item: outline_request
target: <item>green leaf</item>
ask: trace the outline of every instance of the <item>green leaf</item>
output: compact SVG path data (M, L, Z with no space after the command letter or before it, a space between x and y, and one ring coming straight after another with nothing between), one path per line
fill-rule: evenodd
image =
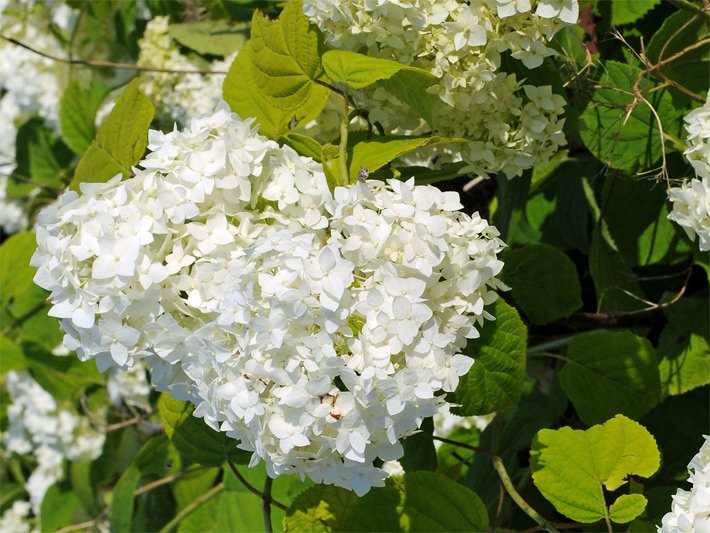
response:
M223 433L215 430L206 425L204 420L193 416L194 407L190 403L173 399L166 393L162 393L158 402L157 407L166 432L173 444L179 452L183 462L183 467L193 463L209 466L221 466L228 457L234 462L240 464L248 463L251 457L251 453L236 448L238 441L227 436Z
M119 533L132 531L131 527L135 502L133 494L137 486L141 476L140 471L137 466L131 464L121 475L113 490L109 514L112 528L112 530Z
M123 93L116 101L114 108L98 129L97 136L79 162L71 186L72 190L78 190L80 182L106 182L118 174L122 174L125 179L132 174L131 167L139 162L146 148L148 130L154 115L154 108L151 102L139 89L139 81L137 77L125 87Z
M37 269L28 265L37 245L34 232L25 231L14 234L0 245L0 301L5 305L9 304L14 298L28 290L33 284L33 278Z
M249 35L248 24L231 24L223 19L197 22L183 23L174 23L169 25L168 34L182 45L201 54L206 54L220 56L227 56L238 50L244 45Z
M533 442L531 453L531 468L534 483L547 500L551 502L559 512L571 519L584 523L596 522L608 515L603 488L613 492L624 484L628 475L650 477L660 466L660 455L653 436L641 425L619 414L601 425L596 425L585 431L564 427L557 430L545 429L539 431ZM619 518L626 522L634 518L633 514L639 510L640 501L635 497L615 501L612 505L616 512L616 516L611 516L612 521Z
M544 324L569 315L582 307L581 288L575 265L566 254L554 247L544 244L537 244L510 250L506 255L504 268L501 274L503 281L511 287L513 298L533 324Z
M64 527L74 523L75 514L79 506L79 500L75 492L65 483L58 483L50 486L44 496L41 502L40 517L41 531L56 531Z
M68 146L77 154L83 154L88 148L94 138L95 132L95 116L107 92L106 87L96 81L92 80L88 87L83 87L78 81L73 80L66 86L60 100L59 111L59 121L62 135Z
M658 353L660 357L659 368L663 396L682 394L696 388L710 383L710 346L708 342L707 318L710 314L710 305L707 298L683 298L668 308L667 315L668 321L660 336L658 347Z
M57 357L41 345L31 341L23 341L21 346L31 374L41 387L51 394L58 400L76 401L81 395L82 390L93 385L104 385L105 381L103 377L98 371L93 361L80 362L76 357Z
M396 83L402 84L411 81L422 87L427 87L435 82L436 78L430 73L424 70L386 59L372 57L354 52L342 50L331 50L322 55L323 68L330 79L334 82L341 82L353 89L362 89L369 86L378 81L390 78L403 71L409 72L409 76L401 79Z
M414 176L416 185L435 184L441 182L448 181L462 175L461 171L467 164L463 162L443 164L439 169L431 169L427 167L403 167L395 169L400 173L400 179L406 180ZM377 179L377 174L371 174L370 177Z
M328 91L316 89L312 90L309 97L301 104L291 109L282 109L276 106L266 96L264 87L256 83L254 74L255 63L259 59L254 55L252 41L249 41L240 51L237 57L232 63L224 82L223 89L223 98L230 105L231 109L243 117L255 117L261 133L273 139L278 139L291 129L291 124L305 124L316 118L325 106L329 96Z
M651 63L655 64L676 54L689 46L699 42L710 35L706 20L702 17L685 10L678 10L666 19L650 40L646 50L646 56ZM707 74L710 68L710 48L706 45L686 52L681 56L659 68L659 72L684 87L702 96L707 94ZM687 96L673 87L669 87L674 101L680 105L686 105L690 100Z
M161 433L147 440L134 458L133 462L142 475L150 474L154 474L160 477L166 475L166 468L168 453L168 448L169 440L166 435Z
M7 186L7 195L12 197L25 199L39 185L54 189L60 190L64 188L64 179L67 173L67 169L73 158L73 153L52 130L45 126L41 119L35 118L28 121L18 129L16 141L16 154L17 168L10 176Z
M457 414L465 416L487 414L515 404L520 397L525 375L527 330L514 309L501 299L497 299L488 310L496 317L495 321L486 321L481 329L479 338L470 340L466 348L465 353L474 357L475 361L470 371L462 377L454 394L453 402L461 405L453 411Z
M467 139L432 136L423 137L399 136L394 135L383 137L375 137L370 140L357 143L353 148L353 153L349 171L351 182L356 179L361 168L365 168L370 172L374 172L394 160L412 151L425 146L453 143L467 143Z
M27 367L27 363L20 347L6 337L4 336L0 336L0 376L4 375L11 370L20 370Z
M653 347L647 339L639 337L628 331L607 331L599 330L576 335L568 346L565 365L559 373L560 383L584 422L591 425L606 420L615 414L620 413L636 419L655 406L660 401L660 383L657 356Z
M283 136L283 141L303 156L310 157L316 161L320 162L322 154L322 147L318 141L309 136L293 132L290 132Z
M380 80L379 84L383 87L392 95L416 111L429 125L433 127L433 117L432 112L434 108L443 108L455 113L454 109L444 103L437 95L429 93L427 89L435 83L435 78L428 73L422 74L423 71L409 69L403 69L388 78Z
M434 427L432 417L427 417L422 423L419 432L405 438L402 443L404 450L404 454L399 461L406 472L411 472L419 470L437 471L437 451L434 445L433 436Z
M270 104L289 113L299 108L317 95L327 97L329 89L313 82L322 75L321 58L322 41L316 29L311 27L309 20L304 14L301 0L290 0L277 20L271 20L256 10L251 24L250 55L252 62L252 77L261 93Z
M72 462L69 466L69 473L71 485L85 511L92 516L98 515L100 511L98 503L96 483L92 476L92 462Z
M650 180L636 180L620 175L614 177L613 194L609 194L605 214L605 220L610 234L626 264L630 266L647 265L660 262L670 262L684 259L689 251L688 242L677 225L668 220L667 199L667 191Z
M488 529L488 515L483 503L475 493L443 475L425 471L406 473L402 478L390 478L384 488L374 488L360 499L353 492L332 486L316 485L301 493L293 502L284 519L284 531L317 531L321 532L340 531L484 531Z
M672 129L674 121L678 119L680 111L674 109L670 95L664 90L648 93L653 86L638 68L613 61L606 61L604 65L605 71L599 82L600 87L596 90L592 99L580 116L580 134L585 144L595 157L611 167L633 173L650 168L661 158L663 141L658 127L657 114L666 130ZM638 80L638 90L644 93L649 102L655 108L656 115L648 105L634 96L634 91Z
M343 531L343 521L349 511L356 505L358 498L354 492L334 486L318 484L309 488L296 497L287 511L283 523L285 532L299 532L306 531L315 532Z
M623 494L609 507L610 519L617 523L626 523L630 522L642 514L646 507L648 501L642 494Z
M611 4L611 22L615 25L621 25L631 23L643 17L649 11L659 4L661 0L614 0Z

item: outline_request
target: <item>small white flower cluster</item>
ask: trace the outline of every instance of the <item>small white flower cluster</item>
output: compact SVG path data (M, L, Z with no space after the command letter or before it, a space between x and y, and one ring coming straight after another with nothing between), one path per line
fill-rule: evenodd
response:
M12 401L7 410L9 422L8 428L4 435L4 443L8 452L15 452L19 454L33 454L38 464L24 485L30 497L31 506L35 515L39 514L41 503L48 488L63 478L63 462L65 458L71 461L88 461L97 458L101 453L105 438L103 433L91 427L88 418L76 414L58 405L55 399L36 382L28 372L9 371L7 375L7 388Z
M515 75L501 71L502 54L507 53L530 69L540 66L544 58L555 53L547 44L563 26L576 23L579 8L575 0L358 0L303 0L304 12L323 32L328 43L336 47L394 60L427 70L440 80L427 90L440 97L441 103L433 109L433 128L440 135L473 139L457 154L445 152L439 147L425 149L426 156L445 155L442 161L459 157L469 164L469 169L479 173L502 172L510 177L519 175L538 161L545 160L565 143L562 118L564 99L553 93L550 86L525 85ZM422 133L431 129L407 106L392 97L384 88L379 87L355 96L369 113L371 122L379 121L388 131L411 134Z
M146 367L142 361L137 361L132 367L125 369L115 367L110 369L106 383L106 389L108 393L109 399L114 405L120 405L124 403L129 406L144 409L150 408L149 397L151 390L146 374Z
M657 528L658 533L710 533L710 436L704 436L705 441L698 453L688 465L689 475L688 481L692 484L690 491L679 489L672 498L672 510L662 518L662 525Z
M156 106L157 115L167 116L181 124L186 124L189 119L212 111L221 99L224 74L173 73L163 72L143 72L141 76L141 88L151 99ZM158 16L149 21L142 37L139 41L140 51L137 63L143 67L177 70L206 70L226 72L237 52L222 60L210 63L198 56L187 56L183 55L168 33L169 23L168 17Z
M7 199L7 177L15 170L15 144L18 127L32 116L41 116L50 127L58 130L58 107L61 89L60 79L65 66L0 38L0 140L0 227L7 235L27 227L27 218L21 206L16 202ZM50 24L66 32L73 26L76 12L62 2L21 2L10 0L0 8L0 33L7 37L12 37L41 51L56 54L62 47L59 41L49 29Z
M250 125L221 106L214 114L191 120L185 131L150 132L148 156L130 180L82 185L83 197L71 192L41 214L37 235L39 247L31 262L39 268L34 281L51 292L51 315L61 317L67 345L83 359L95 358L100 369L146 361L155 386L196 404L195 415L240 441L239 447L253 452L253 464L264 459L270 476L299 471L315 481L347 487L361 494L382 483L386 473L372 464L377 459L397 459L403 452L399 439L417 430L423 418L434 414L444 401L437 391L453 391L474 360L458 353L484 320L493 318L483 307L496 299L502 262L496 258L503 245L496 230L478 216L463 214L457 193L401 181L359 183L330 192L321 165L259 135Z
M668 218L681 226L692 241L697 234L700 251L710 251L710 91L705 104L689 113L685 118L685 127L688 133L687 143L688 147L684 153L694 169L697 177L685 182L680 187L673 187L668 190L668 196L673 205Z
M34 528L30 518L31 504L26 501L16 500L11 507L6 510L0 518L0 531L11 533L29 533L32 531L38 531L38 529Z

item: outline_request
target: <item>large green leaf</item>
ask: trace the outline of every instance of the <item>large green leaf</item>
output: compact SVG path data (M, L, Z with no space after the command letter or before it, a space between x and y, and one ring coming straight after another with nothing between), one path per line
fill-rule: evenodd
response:
M434 127L433 120L433 109L436 107L446 109L450 112L455 112L451 107L446 104L436 95L428 92L427 90L435 81L434 76L422 74L422 71L409 68L401 70L390 77L379 81L379 85L383 86L387 91L401 101L407 104L421 116L430 126Z
M683 298L669 308L667 314L668 322L661 334L658 347L658 353L660 357L659 368L663 396L682 394L696 388L710 383L710 346L708 342L708 318L710 314L708 298Z
M710 35L706 19L685 10L678 10L665 20L659 29L651 38L646 49L646 56L652 64L656 64L675 55L686 48L699 42ZM708 72L710 68L710 48L707 44L684 53L672 61L660 67L658 72L703 97L706 95L708 87ZM669 88L675 102L684 105L688 102L688 97L673 87Z
M611 22L615 25L621 25L631 23L643 17L649 11L658 4L661 0L614 0L611 4L611 13L612 17Z
M21 370L27 367L27 363L20 347L6 337L0 335L0 376L2 376L11 370Z
M422 422L419 432L409 436L403 440L404 455L399 461L406 472L411 472L419 470L424 470L437 471L437 452L434 445L433 436L434 427L433 420L430 416Z
M35 118L28 121L18 129L15 148L17 165L16 169L10 176L7 186L7 194L11 197L26 199L30 192L42 186L52 189L60 190L64 188L69 166L73 158L73 153L50 128L44 125L41 119Z
M511 287L513 298L533 324L544 324L568 315L582 307L581 288L575 265L566 254L554 247L544 244L535 244L508 251L506 255L504 268L501 274L503 281Z
M660 399L660 383L657 356L653 347L647 339L639 337L628 331L606 331L601 330L583 333L574 337L568 347L565 360L566 364L559 373L560 383L575 407L581 419L588 424L600 423L618 413L637 419L657 404Z
M252 60L252 76L261 93L270 104L284 111L291 112L302 106L316 95L328 95L328 89L314 82L322 75L321 58L322 41L316 29L310 27L309 19L304 15L301 0L290 0L277 20L272 20L256 11L251 23L250 56Z
M453 411L460 415L482 415L514 405L520 397L525 375L527 330L514 309L499 298L488 310L496 317L495 321L487 321L481 329L479 338L470 340L464 352L474 357L475 361L470 371L461 379L451 401L461 405Z
M131 167L139 162L146 148L148 140L148 130L154 115L154 108L151 102L139 89L139 80L136 78L125 87L123 93L116 101L114 108L98 129L97 136L79 162L71 185L71 189L78 190L80 182L106 182L118 174L122 174L125 179L132 173Z
M284 521L285 531L460 531L484 531L488 529L488 515L484 505L475 493L443 475L425 471L406 473L402 478L389 478L386 487L373 489L359 500L351 491L335 487L319 485L309 488L296 498L287 512Z
M87 86L83 86L75 80L69 83L65 89L60 100L59 111L59 121L63 138L72 150L77 154L83 154L88 148L94 138L96 129L95 124L95 116L107 92L106 87L94 80Z
M406 74L390 84L386 84L385 88L407 103L421 101L423 97L414 93L420 91L425 94L426 89L437 80L431 73L424 70L402 64L392 60L372 57L354 52L342 50L332 50L325 53L322 58L324 71L332 81L344 83L351 89L362 89L371 85L378 81L390 79L399 74ZM429 115L427 120L431 123L431 102L429 102ZM413 86L407 87L408 83Z
M56 531L64 527L74 523L75 515L80 503L76 494L68 484L64 482L51 485L47 490L41 502L40 515L41 531Z
M236 448L238 441L227 437L224 433L211 429L203 420L193 416L194 407L190 403L173 399L167 393L163 393L158 401L157 407L166 432L179 452L184 466L195 463L207 466L221 466L227 458L237 463L248 463L252 454Z
M604 490L614 491L624 484L628 475L650 477L660 466L660 455L653 436L641 425L620 414L601 425L596 425L585 431L564 427L557 430L543 429L536 435L531 452L531 467L534 484L559 512L572 519L584 523L595 522L606 517L618 523L628 522L640 514L645 506L645 498L640 495L622 495L607 508Z
M32 286L36 269L28 265L36 247L36 238L33 232L26 231L14 234L0 245L0 301L5 305L11 303L13 299L25 292Z
M112 530L120 533L132 531L131 527L135 502L133 494L137 486L141 476L140 470L134 465L130 465L121 475L113 490L110 511L110 518Z
M247 40L249 33L247 24L231 24L223 20L213 20L195 22L170 24L168 34L182 45L199 53L220 56L226 56L240 49Z
M670 95L664 90L648 93L653 86L638 68L613 61L608 61L604 63L605 71L599 82L599 87L580 117L580 134L586 146L598 159L611 167L633 173L653 167L661 157L663 140L659 131L658 116L665 130L671 128L681 114L673 107ZM648 101L654 110L636 95L637 90L645 94Z
M361 168L365 168L369 172L373 172L402 156L419 148L433 145L453 143L467 143L467 139L432 136L422 137L400 136L391 136L381 137L359 142L353 147L352 158L349 171L350 182L356 180Z

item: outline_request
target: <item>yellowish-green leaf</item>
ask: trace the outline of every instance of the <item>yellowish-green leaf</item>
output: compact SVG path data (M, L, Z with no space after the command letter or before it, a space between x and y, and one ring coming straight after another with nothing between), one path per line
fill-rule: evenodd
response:
M365 168L368 172L372 173L398 158L421 147L441 144L458 143L465 143L470 141L462 138L453 138L433 136L425 137L387 136L357 143L354 147L349 171L351 183L356 179L361 168Z
M629 475L648 477L655 473L660 465L660 455L654 437L642 426L620 414L601 425L596 425L585 431L564 427L557 430L543 429L536 434L531 451L531 466L534 483L541 492L555 507L557 511L573 520L585 523L595 522L609 515L604 490L614 491L623 485ZM634 496L631 500L625 498L612 504L616 514L610 518L629 522L644 510L640 500Z
M72 190L78 190L80 182L106 182L120 173L125 178L131 175L131 167L139 162L146 148L148 129L154 115L154 108L151 102L139 89L139 81L137 77L126 86L111 112L98 129L97 136L79 162L71 186Z
M377 81L387 79L402 71L407 71L411 73L413 78L419 82L423 80L429 82L427 86L432 84L437 80L432 74L422 69L405 65L391 60L372 57L354 52L342 50L332 50L323 54L323 67L327 75L332 81L345 83L349 88L361 89L373 84Z
M309 19L304 15L301 0L290 0L277 20L272 20L257 11L252 19L250 45L253 68L252 76L261 93L270 104L289 113L297 109L313 98L314 94L327 95L329 90L313 81L322 75L321 58L322 43L316 29L310 27Z
M630 522L639 516L644 511L648 501L642 494L623 494L609 507L610 519L617 523L626 523Z
M70 82L65 89L60 100L59 113L59 119L62 136L70 148L77 154L83 154L88 148L95 136L95 119L96 113L106 94L107 90L103 85L92 80L86 88L76 81Z

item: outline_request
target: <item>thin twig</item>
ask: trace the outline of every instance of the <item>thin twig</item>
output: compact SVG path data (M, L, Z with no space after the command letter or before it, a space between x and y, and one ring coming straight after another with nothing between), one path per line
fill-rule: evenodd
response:
M264 521L265 533L273 533L273 529L271 519L271 505L272 501L271 496L271 491L273 480L267 473L264 486L262 508Z
M265 495L260 491L248 482L238 470L234 464L230 459L227 459L227 463L234 474L242 484L248 490L259 497L259 498L264 499ZM286 510L289 508L287 506L272 498L270 498L271 503L276 507L282 510Z
M223 491L225 487L223 482L215 486L207 492L199 496L188 505L178 512L175 517L166 524L160 531L160 533L166 533L175 529L179 523L183 520L198 508Z
M205 467L201 466L184 472L179 472L156 480L140 487L134 491L133 496L137 497L158 487L199 472L205 469Z
M98 60L92 60L70 59L64 58L40 51L16 39L9 37L0 34L0 38L23 48L42 57L66 64L73 65L81 65L96 68L104 68L127 69L139 71L181 74L202 74L206 75L215 74L227 74L227 71L215 70L191 69L169 69L140 66L136 64Z

